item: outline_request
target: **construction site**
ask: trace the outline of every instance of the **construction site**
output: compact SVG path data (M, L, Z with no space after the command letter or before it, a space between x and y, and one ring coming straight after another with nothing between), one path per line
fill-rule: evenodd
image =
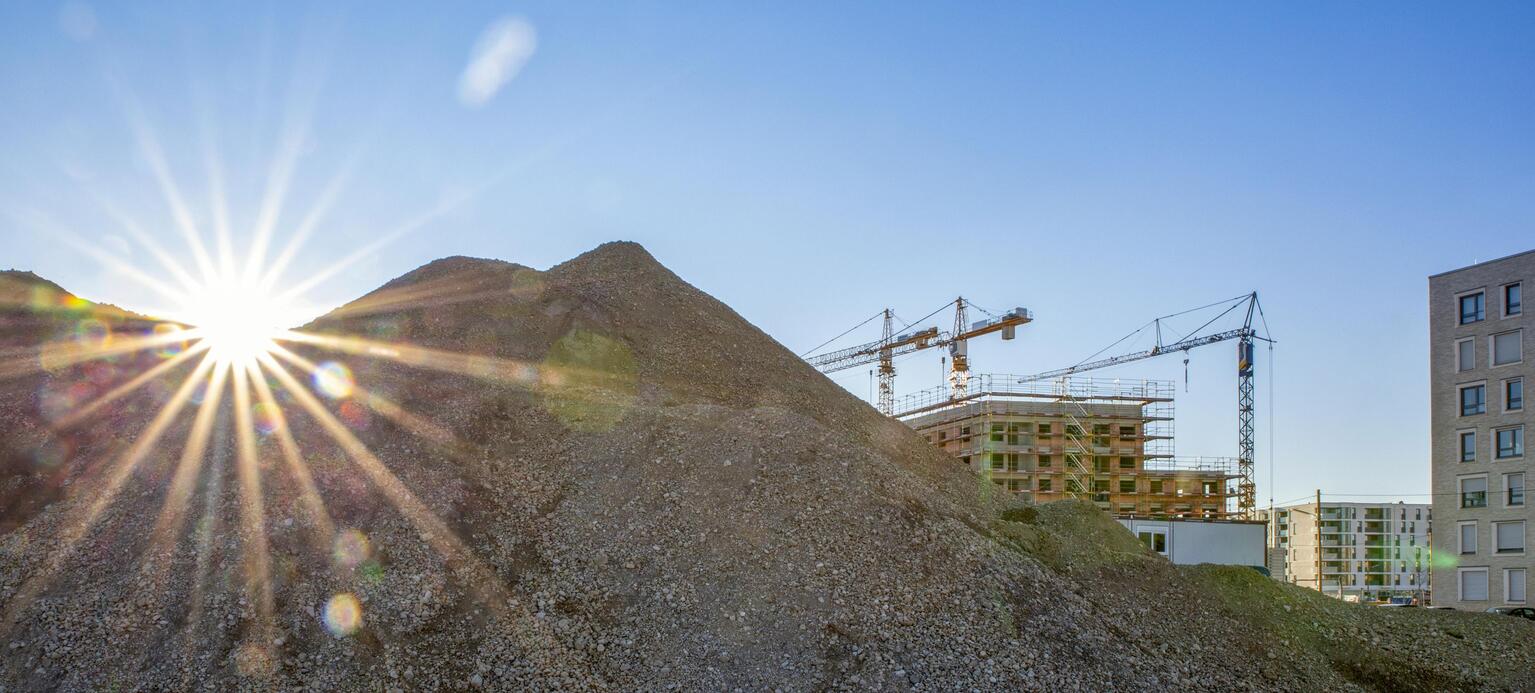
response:
M807 354L807 361L826 374L872 364L879 376L877 409L911 427L928 441L1001 490L1034 502L1081 498L1120 518L1258 519L1254 473L1254 342L1275 342L1257 327L1264 322L1257 292L1154 320L1131 334L1147 333L1155 340L1150 349L1084 361L1072 366L1030 375L972 374L967 342L993 333L1008 341L1035 318L1022 306L972 323L966 317L973 306L961 296L918 322L953 307L953 330L926 327L895 334L893 309L882 310L882 335L876 341L822 353ZM1227 341L1235 342L1238 426L1236 457L1181 457L1175 454L1174 382L1097 378L1080 374L1170 354L1186 354L1192 349ZM929 349L946 349L947 385L895 395L895 359ZM1200 310L1214 316L1176 340L1163 342L1163 320ZM1211 330L1224 322L1240 321L1240 327Z
M0 274L3 347L49 364L0 381L0 473L0 689L9 690L1317 690L1529 690L1535 645L1518 619L1422 609L1369 609L1271 578L1248 566L1208 560L1209 530L1251 523L1200 518L1242 514L1251 496L1248 449L1235 462L1182 460L1173 454L1171 389L1166 382L1095 381L1078 371L1030 376L970 376L962 339L1019 329L1031 316L1016 309L948 334L895 335L840 358L883 368L878 411L632 243L610 243L546 269L454 256L415 269L294 332L304 337L260 361L273 377L252 382L264 406L248 417L249 384L217 385L193 353L114 352L108 365L49 345L108 330L126 342L154 331L155 320L83 301L32 273ZM940 392L895 397L891 353L921 344L949 348L952 382ZM1190 515L1190 519L1113 519L1123 515ZM188 404L180 416L165 394L181 393ZM1174 339L1158 351L1178 354L1189 342ZM1249 345L1250 328L1226 339Z

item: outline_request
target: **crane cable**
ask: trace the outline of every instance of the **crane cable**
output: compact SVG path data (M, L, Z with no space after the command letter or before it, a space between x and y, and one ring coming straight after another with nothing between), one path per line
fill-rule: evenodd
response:
M883 309L872 316L833 338L799 355L802 359L813 353L842 338L872 321L883 316L884 312Z
M1145 323L1130 333L1076 363L1072 367L1079 366L1092 360L1118 345L1134 337L1162 320L1187 314L1230 303L1233 304L1196 330L1189 332L1188 335L1192 335L1203 329L1228 313L1238 305L1240 301L1248 297L1248 294L1238 297L1219 301L1202 306L1159 317Z

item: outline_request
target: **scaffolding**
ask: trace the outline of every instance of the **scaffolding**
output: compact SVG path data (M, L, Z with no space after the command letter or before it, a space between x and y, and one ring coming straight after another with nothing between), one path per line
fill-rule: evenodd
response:
M977 374L972 377L961 395L946 385L908 394L897 399L895 418L908 422L917 417L940 412L961 416L986 410L985 403L1012 400L1030 401L1057 404L1057 414L1063 418L1093 416L1084 409L1090 406L1128 405L1138 407L1143 426L1141 436L1143 453L1149 459L1174 457L1174 402L1175 384L1171 381L1094 378L1058 378L1053 380L1021 382L1018 376L1010 374Z
M977 470L985 481L1032 499L1082 498L1120 515L1221 518L1229 516L1235 461L1229 458L1178 458L1174 456L1173 406L1174 384L1170 381L1082 378L1022 382L1014 375L988 374L972 377L962 390L940 387L900 397L895 415L940 448Z

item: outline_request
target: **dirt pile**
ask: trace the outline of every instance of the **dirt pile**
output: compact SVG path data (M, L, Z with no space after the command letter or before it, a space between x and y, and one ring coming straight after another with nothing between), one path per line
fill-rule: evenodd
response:
M609 244L543 272L499 261L448 258L415 270L301 330L312 337L289 347L321 371L263 378L283 416L260 412L255 443L263 523L243 520L252 477L241 475L232 396L208 414L209 450L188 466L181 451L197 429L193 406L176 418L108 503L97 503L117 461L195 363L167 370L167 385L126 394L91 420L63 427L30 395L85 378L78 365L11 378L0 411L5 446L26 460L45 442L94 435L48 468L8 466L6 489L48 478L61 491L0 535L1 686L6 690L139 688L556 689L1033 689L1484 689L1534 686L1535 628L1510 618L1343 605L1240 569L1179 569L1148 553L1100 512L1083 505L1006 506L971 474L827 380L725 306L677 278L635 244ZM302 462L297 470L284 457L285 432ZM133 375L124 361L103 388Z

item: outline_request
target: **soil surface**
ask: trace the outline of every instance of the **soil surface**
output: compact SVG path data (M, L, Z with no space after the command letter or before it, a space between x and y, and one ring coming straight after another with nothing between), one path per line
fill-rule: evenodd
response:
M75 362L75 356L154 330L154 321L79 300L25 272L0 276L0 690L509 690L1527 690L1535 686L1535 622L1480 614L1348 605L1238 567L1177 567L1146 551L1114 521L1088 504L1020 505L830 381L724 305L682 281L634 243L611 243L544 271L493 260L450 257L414 270L308 326L246 386L189 387L186 407L167 410L199 362L172 347ZM80 414L153 367L163 371L132 391ZM163 410L163 435L146 444L146 432Z

